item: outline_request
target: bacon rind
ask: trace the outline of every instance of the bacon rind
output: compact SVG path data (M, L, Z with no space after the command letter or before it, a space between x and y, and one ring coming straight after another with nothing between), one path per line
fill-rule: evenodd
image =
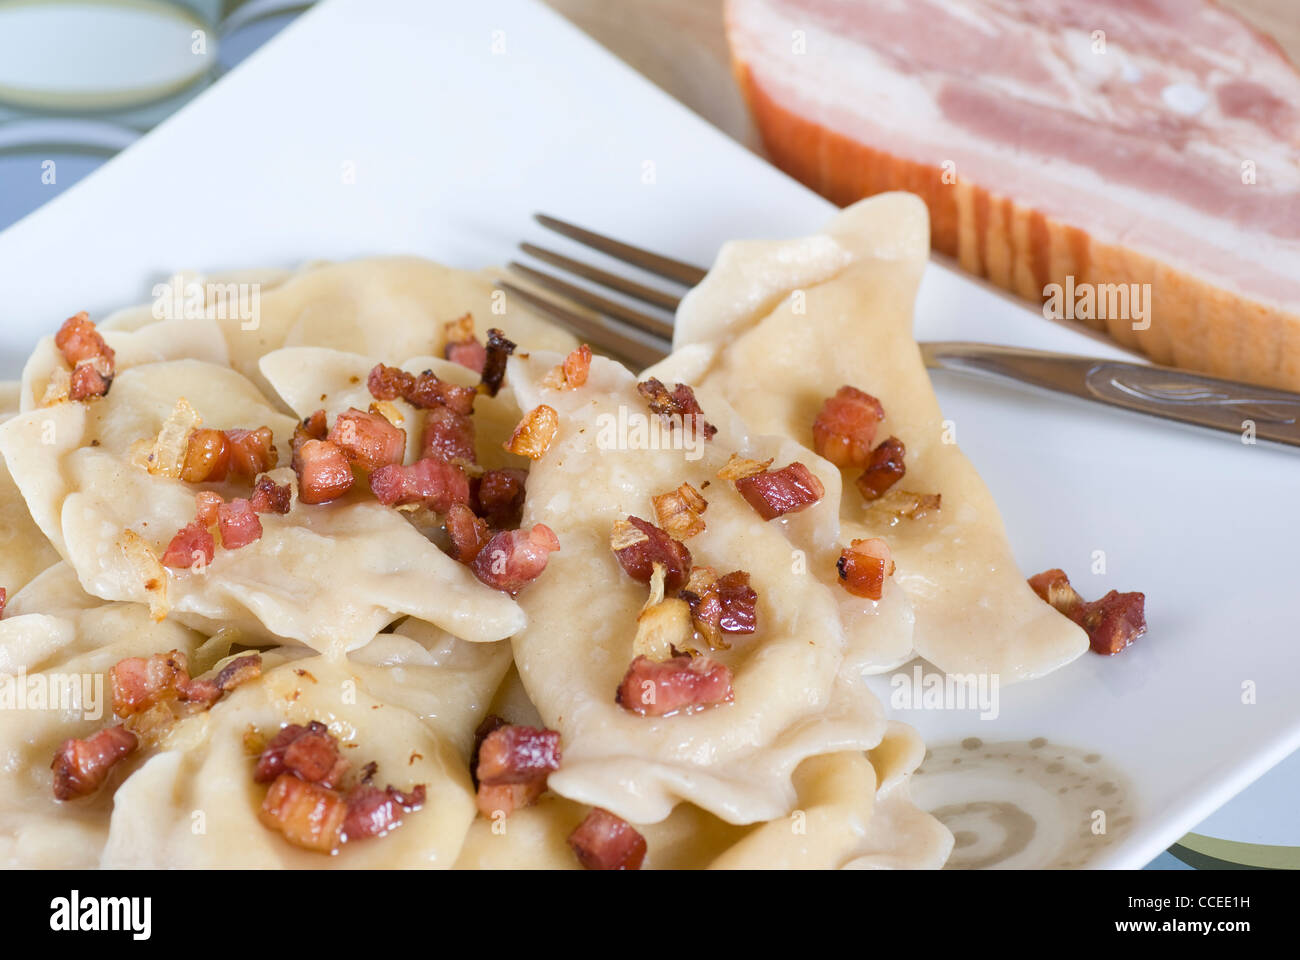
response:
M51 767L53 771L53 793L56 799L65 801L92 794L102 786L114 765L137 748L139 741L135 734L120 725L104 728L87 739L69 738L62 743L56 752Z
M815 452L837 466L843 468L864 468L869 460L878 424L884 417L883 407L878 399L854 387L846 385L840 388L835 395L826 399L814 422L812 430Z
M768 521L787 514L801 511L819 502L825 494L824 484L803 464L797 461L777 470L768 470L733 481L736 489L764 520Z
M419 784L408 793L403 793L390 785L383 790L363 783L346 794L347 813L342 826L341 842L348 842L386 835L402 823L401 811L412 811L422 806L426 800L426 787Z
M731 670L725 665L704 657L679 656L663 661L655 661L640 655L633 660L616 693L616 702L626 710L644 716L666 716L682 712L687 712L734 701Z
M367 380L368 389L372 396L379 400L403 399L417 408L426 410L442 406L466 415L472 413L476 390L439 379L430 369L414 375L400 369L380 363L370 370Z
M567 841L583 867L590 870L640 870L648 848L644 837L627 822L606 810L598 807L593 809L578 827L568 836Z
M188 681L180 685L179 690L182 701L202 703L211 707L222 695L261 676L262 662L260 654L247 654L231 660L212 678L199 678Z
M72 370L69 380L69 400L82 401L106 395L111 385L115 370L115 354L88 318L87 312L83 311L66 320L55 336L55 344Z
M278 462L278 452L274 444L273 434L269 427L263 426L253 429L236 428L225 431L226 440L229 446L229 473L235 477L251 480L262 473L275 468Z
M444 525L451 543L451 556L459 562L467 564L472 562L493 535L487 522L476 516L470 508L463 504L453 504L447 511L444 517Z

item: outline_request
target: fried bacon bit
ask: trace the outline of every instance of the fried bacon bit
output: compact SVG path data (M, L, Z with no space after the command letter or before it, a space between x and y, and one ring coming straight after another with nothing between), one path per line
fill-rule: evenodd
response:
M472 388L460 386L440 379L429 369L416 376L395 367L390 367L380 363L368 375L367 386L374 399L389 401L400 398L405 400L417 408L427 410L442 406L465 415L472 413L476 391Z
M593 809L583 821L566 839L583 868L590 870L640 870L648 847L644 837L627 822L606 810L597 807Z
M295 845L315 852L330 853L337 849L342 841L343 826L348 814L348 805L342 795L319 784L304 781L286 772L276 778L264 800L258 817L264 825L283 834L286 840Z
M861 468L866 466L870 457L878 423L884 419L883 407L877 398L848 385L841 387L835 395L826 399L814 422L812 430L815 452L840 468Z
M551 444L558 430L559 418L557 411L548 405L542 404L528 412L516 427L510 439L503 444L504 449L508 452L537 460L544 456Z
M482 371L479 390L490 396L496 396L504 380L509 356L513 354L516 344L505 337L499 328L489 328L485 353L486 355Z
M53 770L53 792L56 799L65 801L92 794L102 786L114 765L136 749L139 742L137 737L123 726L119 725L103 729L86 739L67 739L58 748L51 766Z
M254 773L254 781L260 783L270 782L286 771L305 781L318 782L327 787L336 786L349 766L348 761L340 755L338 741L320 721L312 721L306 726L287 724L271 739L258 759Z
M215 554L215 540L208 528L195 521L181 528L170 541L161 559L162 566L174 569L188 569L199 563L200 568L212 562Z
M485 736L480 744L475 774L479 783L490 786L525 783L539 779L545 780L549 773L559 769L561 760L560 735L557 731L512 724L505 724L496 727Z
M492 529L516 529L521 521L526 492L527 471L513 468L500 468L486 471L479 482L477 494L479 513Z
M1031 577L1028 582L1031 587L1042 599L1083 628L1088 633L1091 649L1098 654L1113 655L1118 653L1146 632L1145 609L1145 595L1140 592L1119 593L1113 589L1097 601L1086 602L1072 587L1066 574L1061 569L1051 569Z
M191 680L187 679L178 686L181 700L200 703L211 706L223 695L244 684L260 677L262 670L262 662L260 654L248 654L231 659L213 678L198 678Z
M488 586L514 595L524 586L538 577L545 569L550 553L560 549L560 543L554 532L545 524L536 524L529 530L500 531L482 548L469 566L479 580Z
M659 662L639 655L632 662L617 691L616 702L626 710L645 716L665 716L683 712L689 713L709 706L733 702L732 672L725 665L705 657L678 656Z
M704 419L703 412L690 386L678 382L670 392L658 378L651 378L637 384L638 391L647 402L651 412L658 414L672 428L680 418L683 425L690 424L692 435L698 428L706 439L711 439L717 432L716 427Z
M55 344L72 370L69 386L69 400L82 401L105 395L109 390L115 371L115 354L89 320L87 312L83 311L66 320L55 336Z
M683 483L676 490L652 497L659 526L675 539L684 540L703 532L707 527L701 515L706 511L708 503L696 488L689 483Z
M476 337L472 315L467 313L456 320L444 325L444 358L467 368L481 375L486 361L486 349Z
M881 600L885 578L894 574L895 567L888 544L881 538L853 539L850 545L844 548L836 565L841 586L853 595L873 600Z
M7 589L3 587L0 587L0 617L3 617L4 611L7 604Z
M866 515L873 522L893 526L905 519L920 519L937 512L941 509L942 499L940 494L929 494L923 495L896 489L892 489L879 499L868 503Z
M433 458L424 458L410 465L393 464L381 467L369 475L369 485L376 498L385 505L421 504L438 513L446 513L454 503L468 504L470 498L469 481L461 467Z
M881 443L871 454L865 469L855 482L864 499L871 501L880 497L905 475L906 470L904 461L905 447L898 438L891 436Z
M279 484L265 474L257 479L250 502L254 511L261 513L287 514L291 506L291 488L289 484Z
M736 488L746 500L765 521L805 509L819 502L825 493L824 485L804 464L796 461L776 471L766 471L734 481Z
M551 370L541 382L544 387L560 390L570 390L579 388L587 383L592 357L592 351L589 345L583 344L571 351L562 363Z
M383 415L350 408L337 416L333 426L327 436L327 440L339 448L350 462L368 470L374 470L382 466L401 463L404 458L406 449L406 432L390 423Z
M300 422L295 428L291 442L292 458L291 464L296 473L299 469L300 460L299 455L300 448L309 440L325 440L328 431L326 415L324 409L315 412Z
M164 701L178 698L181 685L189 681L187 657L181 651L172 650L167 653L157 653L147 657L132 657L121 660L109 670L114 714L124 718L140 713Z
M218 508L218 520L222 546L226 549L237 549L259 540L263 533L261 521L248 499L236 497L229 502L220 504Z
M309 439L302 443L295 455L294 467L298 477L299 499L303 504L321 504L342 496L352 487L354 479L349 462L343 452L329 441ZM372 483L375 475L371 474Z
M278 462L278 452L274 445L272 432L269 427L263 426L252 430L237 428L225 431L227 441L230 448L230 473L235 477L251 480L261 473L275 468Z
M510 817L515 810L534 805L546 789L546 781L543 779L520 784L480 785L476 793L476 806L483 816L489 818L500 816Z
M620 519L615 522L611 531L611 548L623 569L635 580L645 583L651 582L655 564L662 564L665 572L665 589L670 592L680 589L685 583L691 568L691 553L684 544L653 524L631 515L626 520Z
M343 824L340 842L346 842L385 835L402 823L401 811L409 812L419 809L426 801L426 789L424 785L418 785L408 793L401 792L391 785L382 790L364 782L350 790L346 797L347 814Z
M192 483L224 480L229 469L230 455L230 447L224 431L204 428L196 430L190 434L179 476L184 481Z
M680 596L689 605L695 627L713 649L728 649L730 645L723 639L723 635L742 634L754 634L757 624L757 594L750 585L748 572L737 570L718 578L711 567L697 567L692 569L689 581Z
M195 494L196 508L196 523L206 529L210 529L218 523L219 509L224 502L224 498L212 491L200 491Z
M733 453L729 458L727 462L717 473L717 477L725 481L735 481L747 478L764 472L774 462L772 458L762 461L745 458Z
M453 504L447 511L444 520L445 527L451 542L451 557L462 563L470 564L493 535L488 523L478 517L465 504Z
M476 462L475 435L474 420L468 415L459 413L444 407L437 407L428 411L425 423L422 444L422 457L439 459L448 462L463 461L467 463Z

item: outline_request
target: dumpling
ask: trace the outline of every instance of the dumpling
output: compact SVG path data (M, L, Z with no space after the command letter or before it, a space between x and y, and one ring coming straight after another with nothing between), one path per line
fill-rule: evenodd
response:
M219 428L269 426L279 442L280 462L288 462L287 441L296 422L273 408L252 383L231 369L197 361L175 361L131 367L118 374L107 397L89 404L67 403L22 414L0 427L0 448L36 522L91 594L106 599L151 603L157 615L169 613L183 623L211 632L230 625L269 642L298 641L323 652L355 649L401 615L415 615L470 641L499 641L522 627L523 615L511 597L482 585L467 568L446 556L396 512L357 492L323 506L294 503L288 515L262 514L263 537L237 550L220 549L203 570L165 570L157 561L172 536L195 517L195 486L149 472L138 463L140 441L154 438L182 396L203 416L205 426ZM280 482L293 482L292 470L283 466L271 475ZM248 495L230 485L218 489L230 495Z
M601 806L633 823L658 822L684 800L729 823L747 824L783 816L795 803L794 769L809 756L875 747L885 731L882 707L859 679L832 588L803 572L806 558L788 528L836 527L837 476L829 473L826 498L785 522L766 523L717 473L732 452L758 459L790 456L796 445L747 435L726 410L704 410L719 432L695 450L643 449L616 434L617 424L652 418L631 374L611 360L593 359L585 386L569 391L543 385L560 356L534 353L511 361L508 375L524 410L547 404L558 412L558 433L529 476L524 524L544 523L557 533L561 547L550 559L546 574L519 596L529 622L512 640L519 675L545 723L563 734L564 763L549 779L552 791L580 803ZM705 531L687 541L695 562L723 573L743 568L758 596L758 630L711 657L728 665L734 677L734 701L690 714L660 717L638 715L615 703L615 693L630 665L638 612L647 599L647 588L624 574L609 546L613 522L630 515L653 518L650 496L675 489L685 480L702 489L708 500Z
M38 574L58 561L59 556L31 517L21 494L4 464L0 461L0 587L4 588L10 598ZM0 383L0 425L17 415L21 385L17 382Z
M677 314L674 353L659 374L692 382L703 397L711 390L725 396L755 431L779 434L811 447L811 427L823 401L841 385L852 385L881 399L886 415L878 436L896 435L906 445L906 474L898 486L917 494L940 494L943 504L937 514L898 521L868 508L856 494L848 471L841 509L845 538L879 536L888 542L898 569L894 578L913 602L915 652L950 673L998 673L1003 683L1044 674L1080 656L1088 645L1084 632L1038 599L1017 567L993 498L957 445L945 441L944 422L911 331L912 306L928 250L928 221L924 203L909 194L887 194L865 200L838 214L819 235L785 242L736 242L725 245L706 280L686 295Z
M205 638L173 621L154 622L142 604L105 603L82 592L71 569L60 563L42 574L11 599L0 629L0 771L0 867L77 868L95 866L107 837L112 800L111 783L120 781L120 772L95 796L68 802L54 800L50 762L64 739L85 737L113 723L112 698L107 672L121 659L177 649L193 658ZM8 697L26 698L20 703L4 703ZM130 757L121 764L125 770L134 762Z
M160 746L117 790L102 867L137 867L350 868L451 866L476 812L466 760L453 740L414 714L372 692L366 672L318 656L288 660L232 692L209 711L178 722ZM401 824L385 835L344 843L333 856L297 847L258 819L268 787L253 780L253 761L259 746L286 724L306 725L315 720L328 726L354 771L375 762L374 785L392 785L406 794L423 785L426 799L420 808L403 814Z

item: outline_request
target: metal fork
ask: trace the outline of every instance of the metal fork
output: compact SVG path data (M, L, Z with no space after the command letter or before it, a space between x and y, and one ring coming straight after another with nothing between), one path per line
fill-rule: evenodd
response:
M966 342L920 342L925 366L1040 388L1132 412L1300 448L1300 394L1192 373L1174 368L1022 348ZM673 322L665 313L676 311L682 296L637 282L558 252L525 242L519 248L534 258L662 312L646 313L592 290L533 267L512 260L510 270L561 299L544 296L503 278L497 285L603 351L625 361L638 370L654 364L672 350ZM613 239L547 215L535 215L542 226L608 256L683 287L695 286L706 276L705 269Z

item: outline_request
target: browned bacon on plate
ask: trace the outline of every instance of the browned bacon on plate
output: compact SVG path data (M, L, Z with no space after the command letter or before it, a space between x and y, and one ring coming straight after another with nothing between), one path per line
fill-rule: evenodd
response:
M853 595L873 600L881 600L885 578L894 572L895 567L888 544L881 538L853 539L850 545L843 550L837 562L837 570L841 586Z
M56 799L66 801L94 793L104 782L115 764L135 750L139 739L122 725L104 728L87 739L66 739L56 752L53 762L53 792Z
M461 467L433 458L424 458L409 465L393 464L381 467L370 474L369 485L376 498L385 505L421 504L439 513L446 513L453 504L468 504L470 497L469 481Z
M560 736L557 731L507 723L487 733L480 744L476 775L479 782L490 785L522 783L545 777L561 765Z
M543 380L543 386L560 390L570 390L579 388L587 382L593 354L589 345L582 344L567 355L563 362L549 372Z
M677 383L671 391L658 379L653 377L637 384L637 388L652 412L658 414L671 427L675 427L679 422L694 435L697 430L708 440L716 434L716 427L704 419L703 411L690 385Z
M826 399L813 424L814 451L840 468L860 468L866 465L871 452L878 424L884 417L883 407L878 399L854 387L846 385L840 388L835 395Z
M1145 595L1140 592L1122 593L1112 590L1098 600L1087 602L1072 587L1066 574L1061 569L1051 569L1029 578L1030 587L1045 601L1079 625L1088 633L1091 649L1099 654L1115 655L1145 633Z
M648 848L645 839L631 824L602 808L593 808L586 818L569 836L567 841L584 868L592 870L640 870Z
M87 312L83 311L66 320L55 336L55 344L68 364L73 368L68 398L74 401L82 401L105 395L109 391L115 370L115 354L89 320Z
M225 431L226 438L230 449L229 472L235 477L251 480L263 472L274 469L278 462L278 454L270 428L263 426L255 429L236 428Z
M335 445L326 440L308 439L299 446L295 456L294 468L298 477L299 499L303 504L321 504L342 496L351 489L354 479L350 464L343 452Z
M368 376L367 385L372 396L379 400L403 399L420 409L430 409L440 406L444 406L456 412L467 415L472 413L476 391L472 388L460 386L440 379L431 371L424 371L417 375L381 363L376 365Z
M291 506L291 487L287 484L281 484L274 481L269 476L263 475L257 479L250 501L253 509L258 513L288 514Z
M725 665L707 658L682 655L663 661L655 661L643 656L635 657L617 690L616 702L631 712L647 716L663 716L731 702L734 696L731 671Z
M665 572L664 590L671 592L681 588L686 582L692 563L690 551L684 544L668 535L665 531L641 518L630 516L625 520L616 520L611 532L611 548L623 569L635 580L644 583L650 582L655 564L662 564Z
M381 414L351 408L338 415L326 439L339 448L350 462L366 470L373 470L389 464L400 464L404 458L406 449L406 436L405 431L391 423Z
M879 498L905 474L905 448L903 442L896 437L891 436L881 443L871 454L864 472L856 479L855 484L864 498L869 501Z
M796 461L775 471L768 470L735 480L735 486L744 498L764 520L771 520L789 513L801 511L819 502L825 494L824 484L803 464Z
M547 564L550 553L560 549L560 543L554 532L545 524L536 524L529 530L498 531L481 550L469 566L481 582L495 589L514 594L542 574Z

